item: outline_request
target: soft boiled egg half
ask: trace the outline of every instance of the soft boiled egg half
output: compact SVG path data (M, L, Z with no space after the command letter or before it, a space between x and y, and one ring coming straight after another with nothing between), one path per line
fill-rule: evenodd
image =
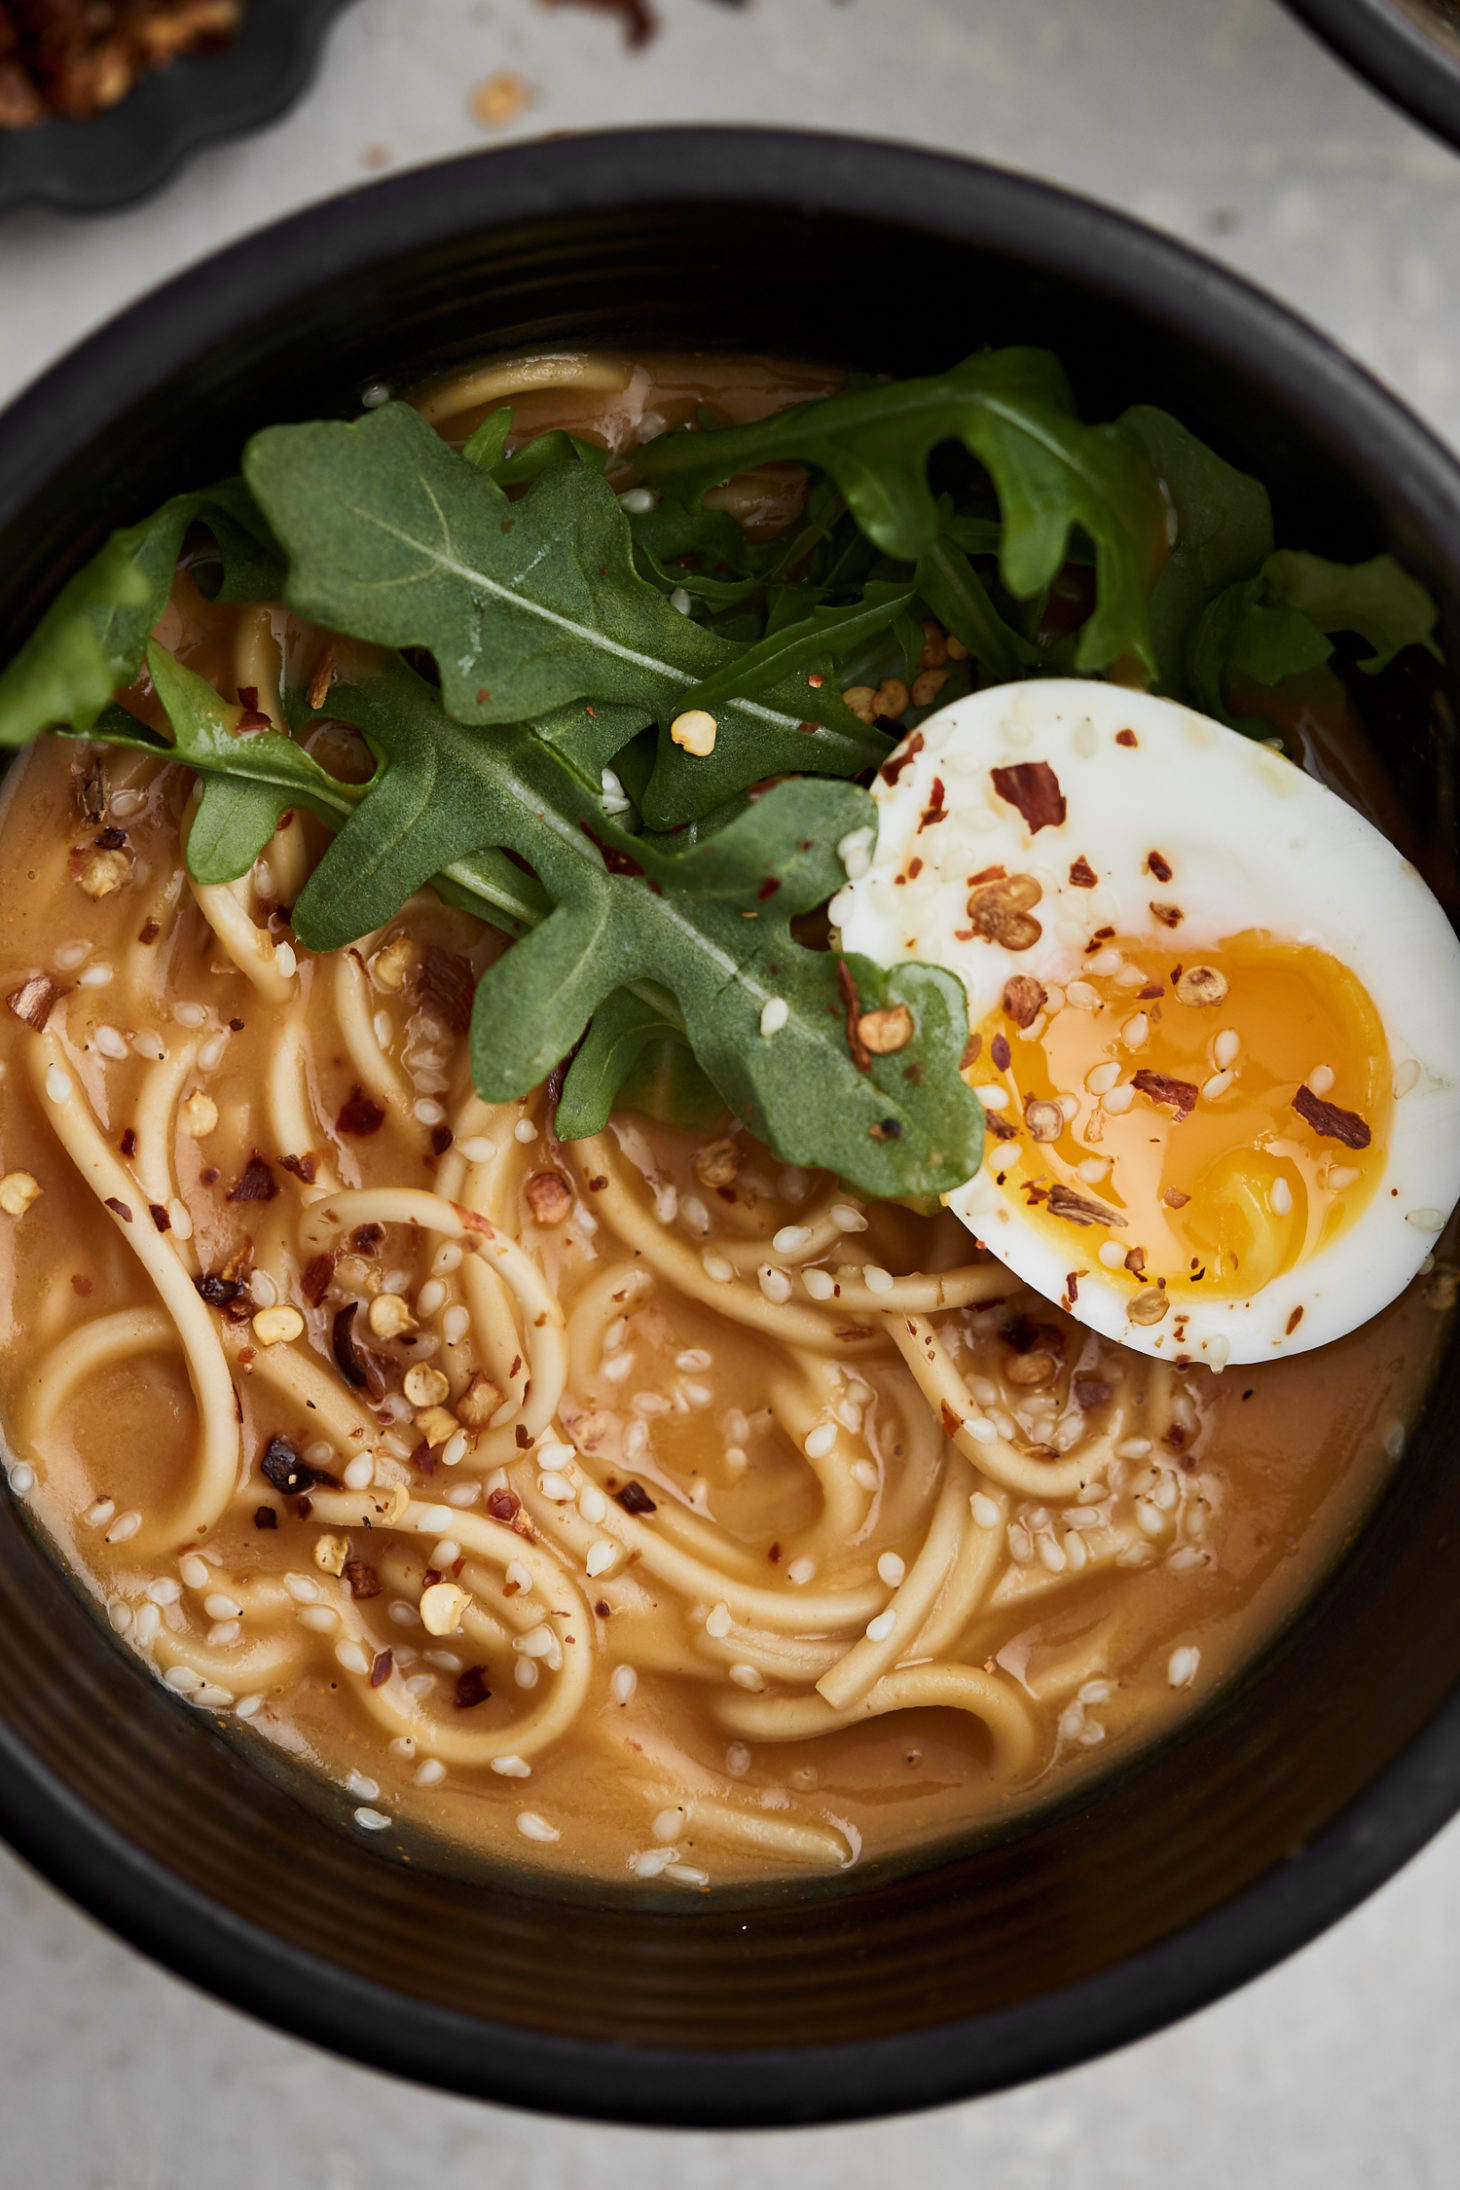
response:
M1460 1193L1460 943L1418 872L1364 817L1272 749L1171 702L1090 681L1053 680L986 689L938 711L900 745L879 774L876 852L831 905L844 947L885 963L918 958L955 972L968 992L971 1033L963 1074L984 1102L989 1127L980 1173L946 1198L971 1231L1022 1279L1102 1334L1148 1354L1226 1365L1312 1349L1366 1322L1415 1276Z

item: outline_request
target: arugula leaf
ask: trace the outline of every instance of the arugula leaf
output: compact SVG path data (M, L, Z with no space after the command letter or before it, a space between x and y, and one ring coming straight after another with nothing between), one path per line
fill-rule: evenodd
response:
M950 530L944 528L917 563L916 591L946 631L968 649L992 681L1011 681L1039 661L1038 649L1001 619L977 573Z
M1227 694L1237 679L1271 687L1321 666L1334 652L1328 632L1352 630L1376 650L1358 667L1374 675L1408 645L1420 644L1439 654L1432 634L1438 611L1428 592L1390 557L1380 556L1358 566L1341 566L1299 551L1277 551L1267 558L1257 576L1226 589L1211 602L1198 623L1192 649L1192 677L1196 704L1225 722L1266 736L1272 726L1262 717L1238 717L1230 711Z
M798 671L812 672L820 665L829 664L848 648L884 633L898 621L914 598L912 586L873 582L860 600L841 607L816 606L797 622L785 624L707 678L687 695L684 705L719 713L727 700L771 688ZM917 644L921 650L924 635L918 629Z
M232 480L199 492L175 496L142 522L114 532L99 552L70 579L0 676L0 747L19 747L47 729L64 726L86 733L118 689L135 681L149 635L166 606L184 537L192 523L203 522L214 532L223 568L218 598L227 601L276 599L284 581L280 553L242 480Z
M1377 674L1410 644L1422 645L1437 659L1442 658L1433 634L1438 612L1430 593L1389 555L1382 554L1358 565L1341 565L1302 551L1279 550L1268 557L1261 573L1269 601L1300 613L1322 632L1348 631L1362 637L1375 651L1357 665L1368 674Z
M1139 439L1156 474L1166 486L1175 516L1175 541L1152 590L1149 613L1159 666L1158 690L1183 699L1191 689L1193 643L1203 613L1217 595L1260 571L1275 545L1269 495L1259 481L1229 465L1167 413L1151 406L1138 406L1123 413L1122 424Z
M528 483L554 464L579 460L602 472L608 457L607 449L565 431L553 430L537 434L511 455L506 454L506 442L511 432L513 412L509 405L486 416L460 451L464 459L504 488Z
M634 569L631 536L616 497L601 475L581 464L557 464L517 502L455 454L409 406L393 403L350 425L331 422L271 428L255 436L245 452L245 475L291 557L285 598L297 612L332 628L389 646L426 646L437 660L446 712L460 723L500 724L533 719L576 700L647 706L661 725L660 759L648 792L649 816L658 827L693 819L765 776L792 771L849 775L880 760L887 746L828 689L815 691L801 678L725 704L714 753L702 760L682 753L668 738L668 727L698 683L734 659L737 650L676 610Z
M398 662L367 685L332 692L331 714L356 724L379 759L378 775L301 893L293 920L307 948L332 951L380 925L439 870L457 878L470 855L509 848L531 867L555 909L492 967L479 983L470 1038L474 1084L487 1100L505 1100L531 1089L572 1049L603 1002L627 987L687 1040L721 1097L788 1161L832 1168L869 1193L944 1192L970 1175L980 1159L981 1110L958 1073L968 1026L962 986L943 970L914 964L885 970L857 957L848 962L867 1008L904 1002L915 1020L912 1044L859 1074L848 1052L834 957L796 943L791 918L822 903L845 877L834 845L876 817L870 796L851 785L804 779L782 782L708 838L678 852L622 831L564 759L521 725L504 725L488 738L447 718L432 689ZM763 1035L762 1012L784 1002L786 1023ZM602 1109L584 1083L580 1119Z
M625 988L616 991L601 1002L566 1074L554 1127L561 1138L571 1140L602 1132L615 1108L635 1108L663 1122L703 1131L725 1115L725 1103L697 1065L676 1020L666 1016L661 1004Z
M761 462L793 460L816 465L833 479L864 532L886 555L917 563L939 535L938 507L926 474L930 455L942 442L960 441L989 473L1004 517L999 550L1003 583L1015 598L1029 598L1052 581L1077 527L1094 543L1099 584L1097 607L1081 631L1076 666L1091 673L1128 654L1155 673L1143 574L1143 532L1157 489L1140 441L1118 426L1086 426L1075 417L1062 367L1045 351L1012 348L976 354L941 376L884 384L798 405L754 424L703 433L668 432L635 455L642 477L686 500Z

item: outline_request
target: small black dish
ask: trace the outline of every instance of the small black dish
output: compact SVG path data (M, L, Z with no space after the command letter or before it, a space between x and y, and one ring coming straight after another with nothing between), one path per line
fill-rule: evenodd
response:
M1286 0L1286 5L1359 76L1432 133L1460 150L1460 0Z
M150 1955L276 2027L423 2083L547 2111L677 2125L768 2125L883 2114L962 2098L1073 2064L1188 2013L1291 1953L1382 1883L1460 1808L1460 1637L1449 1543L1460 1530L1459 1344L1372 1515L1286 1629L1176 1733L1063 1799L983 1835L846 1877L692 1896L476 1870L422 1839L357 1831L350 1798L271 1767L147 1675L108 1632L0 1486L0 1833L63 1890ZM771 349L893 371L929 370L986 343L1046 343L1062 354L1087 417L1154 401L1270 486L1283 539L1349 560L1392 548L1440 598L1448 662L1460 665L1460 464L1359 367L1273 301L1162 236L1037 182L912 149L811 134L699 129L563 138L392 177L244 240L144 299L45 374L0 421L0 660L106 530L233 466L245 436L267 422L356 411L361 391L492 351L553 344ZM1419 834L1453 851L1454 668L1369 723Z
M26 130L0 130L0 214L41 205L76 215L118 210L159 190L204 146L252 131L277 118L300 96L313 74L327 25L347 0L250 0L237 41L224 51L189 55L143 78L118 105L81 121L57 117Z

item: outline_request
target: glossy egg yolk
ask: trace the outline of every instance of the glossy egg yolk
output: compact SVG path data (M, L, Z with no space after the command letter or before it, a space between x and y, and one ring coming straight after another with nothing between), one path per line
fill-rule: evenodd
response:
M1392 1098L1392 1073L1382 1023L1367 990L1347 967L1320 950L1247 930L1210 947L1163 951L1156 943L1103 936L1063 988L1020 975L1005 988L1003 1007L984 1022L964 1077L985 1096L990 1122L984 1169L1038 1226L1071 1252L1071 1268L1093 1266L1131 1291L1133 1321L1156 1321L1165 1311L1158 1294L1200 1286L1205 1294L1246 1298L1326 1245L1359 1214L1382 1172Z

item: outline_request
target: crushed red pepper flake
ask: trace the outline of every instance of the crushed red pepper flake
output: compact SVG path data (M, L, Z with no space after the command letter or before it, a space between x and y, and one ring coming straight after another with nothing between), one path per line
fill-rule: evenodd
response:
M462 1036L469 1030L476 985L476 976L469 960L436 944L427 944L416 978L417 995L423 1007L429 1008L452 1032Z
M1116 734L1115 741L1117 745L1128 749L1135 748L1139 742L1135 733L1131 728L1124 728Z
M381 1687L389 1678L394 1666L393 1651L388 1648L379 1652L372 1661L369 1679L372 1689Z
M1172 1106L1176 1123L1181 1122L1195 1109L1198 1099L1198 1089L1193 1083L1149 1068L1143 1068L1132 1075L1132 1085L1156 1104Z
M369 1599L381 1594L382 1585L373 1567L358 1557L351 1557L344 1562L341 1575L349 1587L353 1599Z
M1129 1221L1125 1215L1092 1197L1078 1193L1057 1181L1048 1191L1048 1205L1050 1214L1068 1222L1083 1226L1106 1226L1124 1228Z
M1169 861L1158 850L1151 850L1147 855L1145 864L1148 871L1159 881L1165 883L1172 879L1173 869Z
M459 1710L471 1709L490 1699L491 1691L486 1683L484 1666L476 1665L465 1668L457 1678L454 1695L454 1707Z
M855 1068L859 1073L868 1074L871 1070L871 1056L860 1034L861 1005L856 981L845 958L840 956L837 961L837 985L844 1006L847 1046Z
M303 1156L283 1155L278 1160L282 1168L298 1178L304 1184L313 1184L317 1175L317 1158L313 1152L306 1152Z
M879 772L881 780L891 785L896 785L902 772L912 763L918 753L923 750L925 740L920 731L914 731L900 750L886 761Z
M1175 904L1159 901L1150 901L1149 909L1154 917L1166 927L1173 929L1179 925L1184 917L1182 909Z
M225 1197L229 1204L272 1200L280 1190L269 1165L258 1151L254 1151L238 1180Z
M1012 1055L1009 1043L1003 1033L999 1032L992 1037L990 1047L990 1058L996 1070L1006 1071L1010 1068Z
M116 1197L107 1197L104 1202L104 1206L110 1210L120 1219L130 1225L133 1220L132 1211L128 1204Z
M1060 826L1066 819L1067 804L1055 772L1046 761L1035 761L994 768L991 777L996 794L1019 811L1032 835L1049 826Z
M631 1515L646 1515L657 1511L657 1504L637 1481L630 1480L615 1494L618 1503Z
M35 1031L43 1031L52 1009L65 993L47 974L32 975L6 998L10 1012Z
M253 1524L257 1530L276 1530L278 1526L278 1509L264 1503L256 1508L253 1517Z
M1311 1128L1322 1137L1335 1139L1351 1149L1360 1150L1370 1146L1372 1136L1369 1126L1360 1115L1322 1100L1304 1083L1293 1098L1291 1105Z
M1070 866L1068 878L1072 886L1084 889L1095 888L1099 877L1084 855L1080 855Z
M335 1125L336 1131L344 1135L360 1138L369 1137L379 1130L385 1119L385 1108L366 1092L357 1082L352 1087L336 1118Z
M1002 1005L1005 1014L1020 1028L1029 1028L1047 1003L1047 992L1042 983L1033 976L1018 974L1008 979L1003 990Z

